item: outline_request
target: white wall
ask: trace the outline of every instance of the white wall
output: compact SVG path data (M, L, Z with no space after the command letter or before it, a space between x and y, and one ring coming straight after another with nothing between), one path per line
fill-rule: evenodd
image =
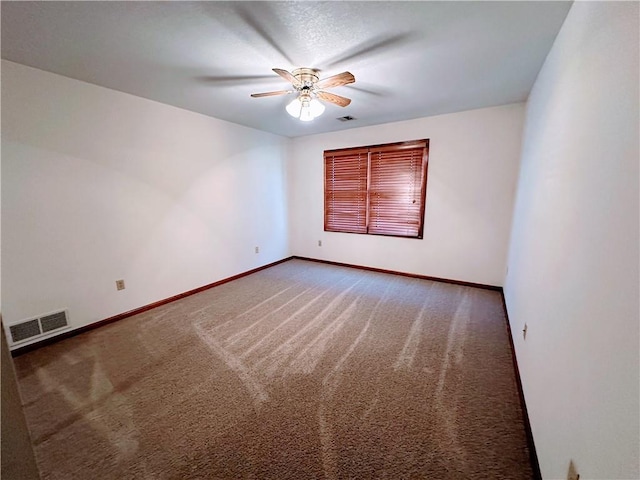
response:
M505 291L522 381L543 478L565 479L572 458L582 479L640 479L639 462L639 241L639 124L638 3L575 2L535 84L528 103L519 184ZM525 342L521 332L525 321L529 328Z
M288 256L286 193L286 160L288 139L9 62L2 61L2 311L5 324L61 308L68 308L72 325L76 328L281 259ZM125 279L127 289L117 292L114 280ZM254 246L260 246L260 254L254 254Z
M292 254L296 255L457 280L501 286L505 275L508 241L520 151L524 109L523 103L418 119L293 139L289 173L289 193ZM430 144L424 235L423 240L329 232L324 232L323 207L323 150L396 142L429 138ZM322 247L318 247L318 240L322 240Z

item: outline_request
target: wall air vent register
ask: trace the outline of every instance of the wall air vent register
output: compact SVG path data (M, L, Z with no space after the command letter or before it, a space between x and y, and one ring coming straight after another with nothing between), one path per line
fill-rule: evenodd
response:
M44 336L48 334L69 327L67 312L66 310L61 310L34 318L18 322L9 326L10 335L13 343L19 343L28 340Z

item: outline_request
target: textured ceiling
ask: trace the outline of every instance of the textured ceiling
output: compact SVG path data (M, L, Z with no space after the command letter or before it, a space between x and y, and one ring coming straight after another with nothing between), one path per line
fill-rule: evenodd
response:
M525 100L539 70L571 5L565 2L105 2L2 2L2 58L247 126L290 137L409 119ZM284 108L292 96L251 98L250 93L287 89L289 84L270 70L275 67L291 70L297 67L318 67L321 79L347 70L355 75L357 83L330 90L353 100L345 109L328 103L324 115L308 123L289 117ZM344 124L335 119L346 114L357 118Z

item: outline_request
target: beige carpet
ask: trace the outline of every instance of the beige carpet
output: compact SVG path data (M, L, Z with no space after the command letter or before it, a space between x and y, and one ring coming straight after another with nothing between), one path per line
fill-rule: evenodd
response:
M410 478L449 479L531 479L532 474L501 300L497 292L296 260L292 260L257 273L16 358L16 366L39 467L44 479L325 479Z

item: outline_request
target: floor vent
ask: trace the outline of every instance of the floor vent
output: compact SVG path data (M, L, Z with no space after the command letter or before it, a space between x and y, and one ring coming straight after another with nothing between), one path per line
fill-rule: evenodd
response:
M44 315L40 317L27 320L9 326L10 333L13 343L16 343L35 338L63 328L68 327L67 311L64 310Z

